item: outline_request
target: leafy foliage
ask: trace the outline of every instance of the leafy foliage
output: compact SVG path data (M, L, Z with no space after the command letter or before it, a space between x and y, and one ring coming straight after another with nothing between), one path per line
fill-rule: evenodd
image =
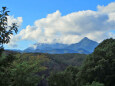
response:
M56 73L57 74L52 74L49 78L49 86L115 86L115 57L115 39L114 39L110 38L112 39L107 39L105 40L96 47L94 52L92 54L88 55L86 59L78 71L78 68L77 70L72 67L67 68L65 71Z
M34 57L32 56L28 57L24 57L22 58L21 54L16 54L16 56L10 54L10 55L8 54L7 56L4 52L2 56L0 59L0 85L3 86L37 86L37 85L40 81L42 78L43 77L39 75L40 72L45 70L47 68L41 65L44 61L45 61L48 59L43 56L38 56Z
M92 84L88 85L90 84L84 85L87 86L104 86L104 84L97 82L93 81Z
M58 62L61 66L61 64L66 65L66 67L70 65L75 66L80 66L85 58L87 56L84 54L80 54L74 53L72 54L49 54L47 55L49 59L50 59L56 62L57 64ZM64 69L65 69L65 68L64 67Z
M3 53L4 47L3 49L3 44L8 43L10 40L10 36L13 35L13 31L15 31L16 34L18 30L17 29L18 25L17 27L16 23L12 23L12 26L8 26L7 18L9 10L8 12L6 7L2 7L2 10L0 12L0 85L3 86L8 86L10 82L9 83L10 72L8 70L12 62L14 61L15 57L10 54L8 56Z
M3 44L8 43L10 40L10 36L13 35L13 31L15 31L16 34L18 30L17 27L18 27L16 23L12 23L12 26L8 26L7 18L9 10L8 12L6 7L2 7L2 10L0 12L0 48L2 49L3 48Z
M3 44L9 43L11 35L13 35L13 32L14 30L16 34L18 30L17 29L18 25L17 27L16 23L12 23L12 25L10 26L8 26L7 18L8 14L7 8L6 7L2 7L2 11L0 11L0 86L37 86L37 85L41 78L42 77L38 75L38 71L39 72L46 69L45 67L41 66L41 64L43 61L43 59L39 59L42 57L37 56L36 58L30 57L28 57L22 58L21 54L19 55L17 55L17 57L11 54L3 53L4 47L3 49Z
M81 86L86 84L87 83L92 83L94 81L102 83L104 83L105 86L113 86L115 85L114 81L115 83L115 39L114 39L110 38L112 39L107 39L105 40L97 46L95 50L91 55L87 56L87 57L84 63L81 68L80 72L78 73L77 78L78 86Z
M10 71L7 69L9 69L11 64L14 60L15 57L10 54L8 56L4 53L3 52L0 58L0 85L3 86L8 86L10 83L9 79L11 75L10 76Z
M42 77L38 75L38 73L46 69L45 67L41 66L41 64L43 61L40 56L35 57L37 58L32 57L26 58L19 58L13 62L13 64L11 66L11 74L12 74L11 78L12 82L12 86L37 86L37 85L41 78ZM45 58L44 59L45 61Z
M52 73L48 79L49 86L76 86L76 81L75 83L76 75L77 71L78 73L78 68L77 67L69 66L64 72L60 72L53 74Z

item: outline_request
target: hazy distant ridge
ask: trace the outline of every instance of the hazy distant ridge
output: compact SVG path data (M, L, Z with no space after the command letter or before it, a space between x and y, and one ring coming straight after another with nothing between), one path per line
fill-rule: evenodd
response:
M94 49L98 44L98 43L94 41L89 39L86 37L84 38L79 42L74 44L72 44L70 45L58 43L53 44L41 43L36 44L38 43L35 44L31 47L29 47L22 52L38 52L43 53L56 54L71 53L78 53L87 54L92 53Z

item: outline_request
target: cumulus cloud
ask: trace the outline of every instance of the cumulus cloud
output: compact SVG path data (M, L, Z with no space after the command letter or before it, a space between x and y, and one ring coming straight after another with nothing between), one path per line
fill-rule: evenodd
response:
M8 20L8 25L11 26L13 22L14 23L17 23L18 26L22 26L21 25L23 21L22 17L13 18L15 17L13 16L7 16Z
M19 26L20 27L23 21L22 17L13 18L15 17L13 16L7 16L8 20L8 26L11 26L13 24L11 23L16 23L18 27ZM19 35L12 36L14 35L11 35L11 40L9 44L8 43L9 47L16 47L19 46L15 43L18 41L22 39L20 37L16 37ZM20 39L19 40L19 38L20 38Z
M14 39L23 40L33 40L39 43L63 43L68 44L75 43L79 41L84 37L87 37L98 42L99 42L106 38L110 37L110 33L109 35L108 33L112 30L115 30L115 2L113 2L106 6L97 6L97 9L99 10L95 11L90 10L75 12L71 13L64 16L61 16L61 12L58 10L55 12L51 14L48 14L46 18L43 18L35 21L33 26L28 25L26 28L21 31L20 32L20 33L15 36ZM114 36L114 32L113 34L112 36Z
M115 2L113 2L111 3L106 6L102 6L98 5L98 7L97 7L100 13L101 12L106 13L110 13L115 12Z

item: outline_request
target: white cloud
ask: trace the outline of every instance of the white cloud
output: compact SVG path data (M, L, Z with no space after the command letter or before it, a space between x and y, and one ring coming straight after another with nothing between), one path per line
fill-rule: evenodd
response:
M114 38L115 40L115 33L109 32L108 35L109 38Z
M108 37L108 33L112 30L115 30L115 3L113 2L106 6L97 6L98 10L96 11L89 10L76 12L68 14L69 15L61 16L61 14L59 10L51 14L48 14L46 18L43 18L35 21L34 25L32 26L29 25L18 34L14 37L14 39L25 40L33 40L40 43L56 43L54 42L69 44L78 42L78 41L84 37L87 37L91 39L99 42ZM114 33L113 34L114 36Z
M13 24L11 23L16 23L18 27L19 26L20 27L23 21L22 17L13 18L15 17L13 16L7 16L8 20L8 26L11 26ZM9 45L8 43L9 47L16 47L19 46L15 43L20 40L22 39L20 37L22 36L19 37L18 35L12 36L14 35L11 35L11 39Z
M106 13L110 13L115 12L115 2L113 2L111 3L106 6L102 6L98 5L98 7L97 7L100 13L101 12Z
M8 20L8 25L11 26L13 22L14 23L17 23L18 26L22 26L21 25L23 21L22 17L13 18L15 17L13 16L7 16Z

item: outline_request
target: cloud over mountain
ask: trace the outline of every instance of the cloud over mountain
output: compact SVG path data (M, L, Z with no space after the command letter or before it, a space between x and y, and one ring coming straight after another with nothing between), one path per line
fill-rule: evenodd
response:
M46 18L43 18L35 21L33 26L28 25L25 29L21 30L20 33L12 38L17 40L11 40L12 43L21 40L33 40L40 43L63 43L68 44L75 43L82 39L83 37L87 37L91 39L99 42L106 38L113 37L114 35L114 33L113 32L111 36L109 32L115 30L115 2L112 3L111 3L106 6L97 6L97 11L88 10L76 12L71 13L64 16L61 16L61 12L58 10L55 12L51 14L48 14Z

